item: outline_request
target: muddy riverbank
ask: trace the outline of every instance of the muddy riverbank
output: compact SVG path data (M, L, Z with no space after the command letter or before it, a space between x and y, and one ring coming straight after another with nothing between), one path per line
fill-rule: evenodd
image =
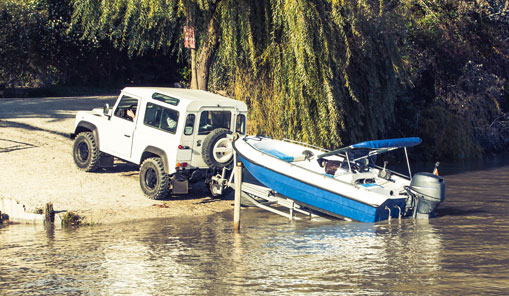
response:
M114 168L104 169L94 173L87 173L80 171L75 167L72 156L72 142L68 137L74 126L74 116L78 110L89 110L115 101L115 97L64 97L62 98L42 98L0 99L0 198L13 199L25 205L29 211L44 207L45 203L52 202L56 211L71 211L85 217L85 222L100 223L113 223L148 219L160 217L203 216L232 209L232 197L228 196L224 199L211 199L202 184L195 186L188 195L171 197L162 201L154 201L146 198L139 187L137 166L117 160Z

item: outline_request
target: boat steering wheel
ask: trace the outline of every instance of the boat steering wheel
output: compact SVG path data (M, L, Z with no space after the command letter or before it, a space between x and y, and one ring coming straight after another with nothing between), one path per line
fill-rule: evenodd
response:
M369 170L369 161L366 157L355 162L355 166L357 171L361 173L364 172L368 172Z

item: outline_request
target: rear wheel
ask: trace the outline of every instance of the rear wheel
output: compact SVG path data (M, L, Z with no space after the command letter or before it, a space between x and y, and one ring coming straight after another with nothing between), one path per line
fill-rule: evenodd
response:
M140 174L139 178L141 188L145 195L151 199L155 199L156 200L165 198L169 192L169 178L168 174L164 171L164 167L162 159L158 157L153 157L145 160L142 164L140 170Z
M94 136L92 132L82 132L77 135L74 141L73 150L73 156L75 163L79 169L88 172L96 170L99 166L100 158L101 153L100 152Z

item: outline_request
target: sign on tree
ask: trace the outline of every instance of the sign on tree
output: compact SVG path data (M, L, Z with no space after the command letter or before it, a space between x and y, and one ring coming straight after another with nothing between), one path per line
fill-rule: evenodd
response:
M194 27L188 26L184 26L184 44L185 48L195 49L195 36Z

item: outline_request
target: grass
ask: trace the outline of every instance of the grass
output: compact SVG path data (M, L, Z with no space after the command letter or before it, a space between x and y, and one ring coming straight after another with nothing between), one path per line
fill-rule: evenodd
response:
M62 219L62 225L63 227L78 226L82 225L82 220L83 222L84 217L80 216L77 214L73 212L66 212L66 213Z
M84 222L85 218L84 216L81 216L76 213L72 212L66 212L62 219L62 226L65 227L69 227L90 226L94 226L99 224L97 223L92 221L88 222Z

